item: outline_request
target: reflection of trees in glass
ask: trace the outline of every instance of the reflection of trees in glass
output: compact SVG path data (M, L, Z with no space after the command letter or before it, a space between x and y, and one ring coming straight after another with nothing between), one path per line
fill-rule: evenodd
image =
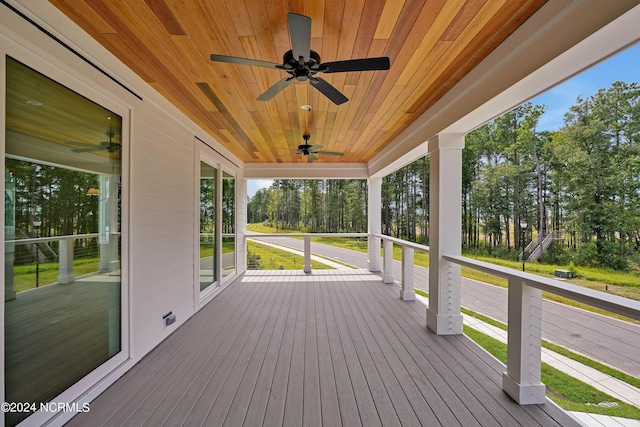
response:
M37 217L42 221L40 235L44 237L62 235L92 233L98 231L98 198L85 195L89 187L98 187L98 175L18 160L6 158L6 167L12 171L15 181L15 224L17 229L27 232L32 229L33 220Z
M235 179L226 177L224 177L222 183L222 217L223 221L222 226L222 234L229 234L234 233L235 225Z
M200 181L200 233L214 233L215 206L215 180L212 178L202 178Z

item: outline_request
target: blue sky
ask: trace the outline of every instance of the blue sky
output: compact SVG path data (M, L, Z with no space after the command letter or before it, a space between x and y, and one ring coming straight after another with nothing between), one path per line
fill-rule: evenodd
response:
M636 45L603 62L594 66L571 79L553 88L531 100L533 104L547 105L547 110L540 120L539 125L539 130L558 130L563 124L564 113L574 104L578 96L586 98L594 94L601 88L609 88L614 81L623 81L628 83L640 81L640 45Z
M259 189L264 188L268 188L274 181L270 179L247 179L247 195L251 198Z
M539 129L554 131L559 129L563 124L564 113L574 104L578 96L586 98L594 94L601 88L609 88L614 81L635 82L640 82L640 43L564 82L531 100L533 104L545 105L547 109L541 118L539 124ZM248 196L252 197L258 189L269 187L274 180L260 179L260 180L247 180L247 188Z

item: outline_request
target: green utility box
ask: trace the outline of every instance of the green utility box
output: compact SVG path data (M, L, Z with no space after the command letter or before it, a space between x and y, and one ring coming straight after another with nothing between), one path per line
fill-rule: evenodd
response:
M560 269L556 269L555 271L554 269L554 274L556 277L565 278L573 278L573 271L569 270Z

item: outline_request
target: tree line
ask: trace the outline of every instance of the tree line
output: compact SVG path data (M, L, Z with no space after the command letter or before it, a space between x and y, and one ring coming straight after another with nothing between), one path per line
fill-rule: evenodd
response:
M269 188L259 190L248 200L247 209L247 222L252 223L265 222L278 229L293 229L308 232L367 232L367 183L363 180L335 180L329 179L311 180L279 179L274 181Z
M478 128L466 135L462 172L462 232L464 250L516 258L524 246L537 236L554 231L561 233L564 239L544 252L544 259L548 261L625 269L638 264L640 243L640 90L637 83L616 82L586 98L579 97L564 115L564 124L557 132L539 129L540 118L545 112L546 106L526 103ZM260 190L248 201L248 222L268 222L280 229L296 229L314 232L366 232L366 182L359 180L276 180L270 188ZM429 203L429 162L426 156L385 177L382 186L382 229L384 234L428 245Z
M34 221L38 219L41 223L38 234L43 237L76 234L95 233L98 229L98 197L86 195L89 188L97 188L99 184L97 175L41 164L6 158L5 163L13 183L5 183L6 188L13 185L15 193L13 212L8 212L5 205L5 221L9 220L6 215L14 215L14 223L17 234L24 234L20 237L34 237Z
M95 233L98 229L98 211L99 197L87 195L88 188L98 188L98 175L10 158L5 158L6 171L5 176L5 224L13 227L7 236L18 239ZM30 264L36 255L29 245L16 245L15 264ZM82 250L82 257L97 256L97 239L76 239L73 244ZM58 241L42 244L56 251Z

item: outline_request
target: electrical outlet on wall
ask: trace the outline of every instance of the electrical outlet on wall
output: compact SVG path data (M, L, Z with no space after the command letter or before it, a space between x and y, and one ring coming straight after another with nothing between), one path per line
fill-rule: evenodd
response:
M176 319L176 315L171 312L169 312L163 316L165 327L169 326L174 323L175 323Z

